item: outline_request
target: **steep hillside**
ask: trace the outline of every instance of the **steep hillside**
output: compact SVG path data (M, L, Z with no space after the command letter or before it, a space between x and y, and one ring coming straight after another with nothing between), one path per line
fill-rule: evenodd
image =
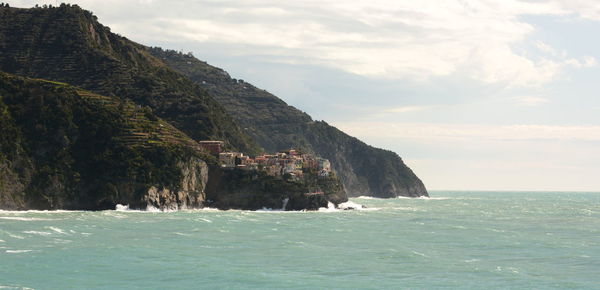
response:
M223 70L212 66L189 55L158 48L152 48L148 51L157 58L202 86L233 116L249 135L268 151L274 151L292 147L299 148L331 160L334 168L341 178L346 190L350 196L369 195L380 197L413 196L427 196L428 194L421 180L407 167L396 153L372 147L357 139L346 134L324 122L313 121L311 117L264 90L242 81L233 79Z
M149 107L155 114L164 119L196 140L209 139L218 139L226 141L228 148L254 153L261 151L260 147L242 132L221 106L202 89L187 78L167 67L159 60L151 56L143 46L110 32L109 28L101 25L92 13L75 6L63 4L59 7L25 9L0 7L0 70L23 76L60 81L75 85L99 94L129 99L138 104Z
M0 72L0 157L0 209L114 209L116 204L128 204L133 208L144 208L151 206L162 208L201 207L205 197L204 189L208 179L208 165L202 160L210 160L189 137L153 114L148 109L114 97L102 96L78 89L62 83L22 78Z

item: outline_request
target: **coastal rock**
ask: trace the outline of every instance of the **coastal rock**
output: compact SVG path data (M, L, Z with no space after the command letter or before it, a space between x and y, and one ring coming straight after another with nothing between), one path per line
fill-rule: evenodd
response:
M217 167L211 167L211 172L206 190L206 206L222 209L236 209L257 210L265 208L270 209L301 210L315 210L327 206L329 202L336 204L348 200L342 186L337 177L333 176L323 179L305 179L301 181L288 181L275 177L267 175L263 172L254 170L249 171L238 169L225 169ZM316 192L318 188L323 191Z
M204 190L208 180L208 166L204 161L197 158L192 158L186 162L178 162L177 166L181 171L181 181L177 187L173 188L162 188L160 189L155 186L150 187L142 199L142 204L146 204L146 208L154 208L162 210L173 210L202 207L205 199L205 194Z

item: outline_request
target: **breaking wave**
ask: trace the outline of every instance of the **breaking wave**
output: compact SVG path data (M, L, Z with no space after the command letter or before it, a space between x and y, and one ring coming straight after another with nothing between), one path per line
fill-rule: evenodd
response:
M37 218L29 217L28 217L0 217L0 219L9 220L26 221L51 221L56 219Z

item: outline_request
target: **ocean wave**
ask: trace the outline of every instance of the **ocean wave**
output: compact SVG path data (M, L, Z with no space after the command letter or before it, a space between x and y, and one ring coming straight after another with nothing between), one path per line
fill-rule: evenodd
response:
M49 236L53 234L51 232L35 231L23 231L23 233L27 234L31 234L43 236Z
M83 212L87 212L84 210L0 210L0 214L17 214L38 213L42 213L46 214L47 213L51 214L58 213L64 213Z
M361 204L356 203L351 201L346 201L348 202L341 203L338 205L338 209L346 211L349 210L368 211L376 211L381 209L379 208L373 208L367 207Z
M33 290L33 288L24 287L20 286L10 286L0 285L0 289L11 289L28 290Z
M384 198L380 198L371 196L357 196L359 197L355 197L353 198L360 199L382 199Z
M129 211L129 206L127 205L117 204L115 210L116 211Z
M155 206L149 205L145 208L147 209L130 209L128 205L117 204L114 211L121 212L132 212L153 213L166 213L182 211L188 210L188 208L182 207L184 208L174 209L170 208L166 209L162 209L154 207Z
M415 251L412 251L413 254L424 257L428 258L430 257L426 255L426 254Z
M59 228L51 226L47 227L45 227L57 233L62 234L67 234L66 232Z
M10 220L25 221L48 221L57 220L55 219L39 218L27 217L0 217L0 219Z
M24 253L31 252L34 250L7 250L4 252L9 253Z
M449 197L432 197L424 196L414 197L402 196L398 196L394 198L385 198L369 196L359 196L353 198L359 199L378 200L397 199L402 199L421 200L443 200L452 199Z
M417 212L426 211L423 209L412 207L394 207L390 209L397 210L406 211Z
M335 204L328 202L328 204L326 208L324 207L318 209L319 212L334 212L340 210L335 207Z

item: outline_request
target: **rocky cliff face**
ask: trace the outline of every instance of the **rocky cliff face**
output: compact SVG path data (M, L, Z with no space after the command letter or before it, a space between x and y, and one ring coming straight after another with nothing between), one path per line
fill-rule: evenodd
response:
M367 195L381 197L409 196L413 197L429 195L421 180L404 163L396 153L372 147L357 139L346 134L324 122L314 122L309 115L287 104L275 96L244 81L233 79L223 70L209 65L189 55L157 48L150 48L148 52L169 66L185 75L206 89L237 121L253 139L269 152L290 148L299 148L306 152L311 152L330 160L334 169L338 173L349 196Z
M201 159L192 157L187 160L178 162L176 167L180 170L181 176L180 181L175 188L164 188L160 189L152 185L143 197L142 203L146 203L146 208L155 208L163 210L175 210L193 208L198 208L203 206L205 199L205 189L208 179L209 168L205 162Z
M329 202L337 204L348 200L341 184L335 176L328 178L309 178L299 181L288 181L268 175L259 171L247 171L239 169L224 169L216 167L211 169L211 176L207 187L206 206L227 209L235 208L239 209L256 210L264 208L287 210L316 210L322 207L327 207ZM311 194L321 189L322 194Z
M93 94L61 83L17 77L0 72L0 157L0 209L86 209L91 210L114 209L116 204L128 204L132 208L145 208L149 206L164 209L192 207L201 207L205 197L204 189L208 179L208 165L202 160L211 160L197 149L194 141L181 132L143 108L119 99Z

